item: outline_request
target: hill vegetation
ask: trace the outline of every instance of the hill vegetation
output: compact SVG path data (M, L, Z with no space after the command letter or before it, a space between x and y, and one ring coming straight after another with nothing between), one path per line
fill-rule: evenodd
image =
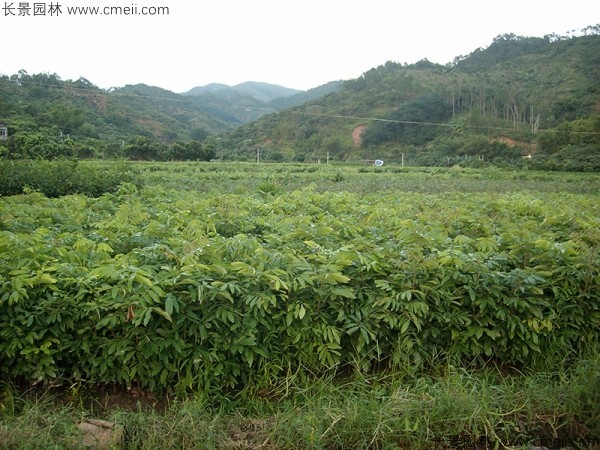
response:
M470 55L457 57L449 66L443 66L423 60L411 65L390 62L368 71L356 79L345 81L340 91L276 114L271 114L227 134L216 152L230 159L252 159L260 147L263 159L306 161L326 160L371 160L381 158L387 161L426 165L481 165L491 162L502 165L529 164L537 168L558 168L574 170L600 170L600 38L597 27L588 27L586 35L574 37L547 36L543 38L522 37L511 34L498 36L488 48L474 50Z
M211 84L194 88L185 94L192 97L202 110L224 121L233 126L237 126L253 122L266 114L299 105L305 102L316 99L330 93L341 89L343 81L334 81L307 91L300 91L266 83L248 82L231 87L223 84Z
M203 111L190 100L166 90L141 84L105 91L83 78L76 80L61 80L57 74L40 74L30 75L24 70L15 75L0 77L0 122L7 125L9 138L4 144L0 143L0 154L12 158L105 157L110 158L127 156L131 145L142 140L155 149L157 154L159 148L163 153L172 150L166 146L180 142L203 141L208 134L227 129L229 125Z
M351 80L335 81L304 93L264 83L249 82L231 87L215 83L180 94L140 83L104 91L85 79L62 80L57 74L18 74L0 77L0 123L8 124L9 139L0 143L0 155L10 158L121 158L155 160L254 160L259 150L263 161L372 161L377 159L410 165L480 166L488 165L586 171L600 171L600 25L587 27L577 36L522 37L511 34L500 35L486 48L479 48L445 66L424 60L408 65L389 61Z
M214 93L225 91L232 91L248 95L262 102L268 102L276 98L291 96L301 92L300 90L294 89L272 84L259 82L248 81L234 86L230 86L218 83L213 83L206 86L198 86L185 93L187 95L200 95L208 91Z
M223 85L209 85L198 95L184 95L142 83L103 91L87 79L63 80L56 74L30 74L22 71L13 75L0 77L0 123L8 125L9 140L0 143L0 155L14 159L25 158L53 159L58 157L101 158L127 157L133 159L171 160L176 159L209 160L215 156L214 149L204 140L210 135L226 131L283 107L269 104L281 95L291 95L285 105L295 105L305 100L304 94L314 99L312 91L303 92L263 83L244 83L231 89Z

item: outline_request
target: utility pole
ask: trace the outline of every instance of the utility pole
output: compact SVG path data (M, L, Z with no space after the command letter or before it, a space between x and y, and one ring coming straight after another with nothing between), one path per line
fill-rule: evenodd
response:
M257 148L257 163L260 163L260 148Z

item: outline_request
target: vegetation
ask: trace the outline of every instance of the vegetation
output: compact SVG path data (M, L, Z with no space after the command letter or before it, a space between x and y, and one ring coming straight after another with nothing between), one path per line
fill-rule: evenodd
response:
M48 197L58 197L71 194L81 194L92 197L98 197L103 194L116 191L121 183L131 183L140 187L141 181L137 176L135 167L123 164L114 164L103 166L94 166L81 164L75 160L44 161L19 160L15 161L0 161L0 196L8 196L21 194L25 192L39 192Z
M0 146L0 156L11 158L126 158L150 160L181 160L181 144L198 143L204 148L184 153L186 158L205 160L216 157L228 161L253 161L259 149L264 161L355 161L381 159L413 165L478 167L490 165L541 170L598 171L600 167L600 71L600 43L599 26L584 28L578 36L521 37L510 34L498 36L488 47L457 58L445 67L424 60L411 65L388 62L346 82L334 82L306 92L288 96L294 91L261 83L247 83L232 88L214 84L182 95L141 84L103 91L84 79L62 81L57 75L20 73L0 79L0 121L9 125L9 139Z
M234 86L230 86L222 84L214 83L204 86L200 86L193 88L185 94L190 95L201 95L206 92L210 92L218 94L235 92L243 95L247 95L264 104L269 102L275 99L289 97L301 93L301 91L294 89L266 83L258 82L248 81Z
M77 448L84 444L75 424L83 418L100 418L123 425L125 448L512 448L532 446L591 448L600 441L600 233L600 114L599 27L588 27L584 36L528 38L506 35L443 68L424 60L410 66L388 62L356 79L284 99L243 100L283 108L314 94L323 96L222 135L216 135L240 120L235 102L213 92L194 98L139 84L103 92L85 79L65 81L47 74L0 77L0 122L9 125L8 139L0 141L0 448ZM259 155L262 162L294 160L297 164L245 164ZM208 97L229 103L230 109L205 105ZM253 96L272 92L252 83ZM374 158L386 158L384 167L373 166Z
M194 140L201 141L211 132L226 129L228 125L208 115L188 98L160 89L139 85L104 91L82 78L76 81L62 80L55 74L39 74L31 75L21 70L18 74L0 77L0 121L9 126L9 140L3 145L9 157L41 158L68 157L72 156L88 158L122 156L123 142L137 136L143 136L162 143L171 144L179 140L187 142Z
M509 35L498 36L488 48L476 50L466 57L457 57L452 65L442 66L424 60L411 65L390 62L366 72L359 78L345 82L341 91L283 112L269 115L227 134L217 150L226 159L251 160L259 147L265 155L278 155L284 159L300 161L325 160L327 153L331 159L348 161L381 159L399 163L403 155L406 162L413 165L448 165L477 166L490 165L519 167L531 163L536 169L597 171L600 164L600 137L597 126L600 96L598 88L600 43L597 27L591 27L584 36L566 38L555 36L532 38ZM356 140L355 132L363 126L362 139ZM580 129L579 135L567 134L568 129ZM523 157L533 156L533 161L523 161Z
M594 174L515 173L497 170L377 168L365 166L130 163L143 185L122 184L117 191L94 198L78 194L51 199L37 192L0 198L0 361L0 376L5 382L0 393L0 428L7 447L34 445L30 439L43 435L49 446L72 446L78 438L72 426L77 417L94 415L126 425L126 443L133 448L164 446L305 448L374 447L444 448L469 439L490 445L546 442L587 443L598 440L598 339L600 319L598 244L600 179ZM56 392L20 394L18 386L63 386ZM170 398L156 412L142 407L153 399ZM82 169L109 170L113 163L81 163ZM119 393L125 404L106 398L105 393Z
M265 379L253 380L239 393L208 400L202 398L172 399L168 401L136 395L131 392L89 392L76 383L62 392L52 389L21 394L9 385L0 386L0 445L4 448L80 448L81 436L75 426L82 418L99 417L125 427L124 448L135 449L178 448L212 449L216 448L273 449L337 448L408 449L502 448L529 449L531 445L538 447L591 449L600 435L598 426L600 381L600 363L597 353L589 358L583 356L567 368L562 361L555 361L555 369L510 375L491 368L476 371L440 364L438 373L422 375L407 367L403 372L388 376L335 378L330 375L305 377L298 372L278 381Z
M200 95L185 95L142 84L132 85L106 91L100 89L84 78L75 81L62 79L56 74L30 74L21 70L18 74L0 77L0 122L8 125L10 139L6 142L0 141L0 157L15 159L24 158L101 158L132 157L136 159L171 160L209 160L207 152L214 157L214 151L209 144L202 150L184 151L184 158L181 154L181 146L205 144L205 139L210 135L253 120L265 114L336 89L340 85L335 83L292 96L297 91L259 83L239 85L240 91L230 90L209 91ZM290 95L280 105L257 99L251 95Z

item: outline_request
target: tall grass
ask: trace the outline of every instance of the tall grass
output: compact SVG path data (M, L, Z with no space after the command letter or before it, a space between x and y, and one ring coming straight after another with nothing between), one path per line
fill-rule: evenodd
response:
M0 448L77 448L81 439L74 425L83 418L93 416L116 422L125 428L124 447L134 449L176 448L353 449L377 449L408 448L412 449L451 448L469 445L473 448L527 448L531 445L561 448L570 445L576 448L589 448L600 439L600 359L597 354L578 358L569 366L549 366L544 370L510 373L495 367L473 370L440 363L435 373L420 373L409 370L390 372L368 377L359 374L310 376L300 370L278 380L254 380L240 390L216 399L190 397L174 399L163 409L143 407L139 400L130 407L74 401L72 396L36 392L18 393L14 387L2 385L0 397Z
M379 168L368 165L355 166L346 164L278 164L224 163L140 163L135 166L144 184L150 186L160 186L167 189L185 190L209 193L257 194L265 191L265 185L271 193L291 192L308 186L318 192L354 192L363 194L387 192L414 192L429 193L452 192L479 192L496 193L519 192L564 192L584 194L596 194L600 188L600 176L596 173L567 173L503 170L492 168L481 170L456 167L446 168L386 166Z

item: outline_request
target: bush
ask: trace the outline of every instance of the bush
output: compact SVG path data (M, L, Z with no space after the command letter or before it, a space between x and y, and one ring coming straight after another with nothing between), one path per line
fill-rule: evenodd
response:
M56 197L78 193L96 197L108 192L115 192L122 183L126 182L139 185L140 183L137 176L129 165L121 164L87 166L71 160L50 161L36 160L22 160L8 161L0 161L0 195L4 196L21 194L26 190L38 191L49 197Z
M600 145L592 145L582 146L570 145L552 154L543 153L535 156L533 159L526 162L528 167L537 170L564 171L575 172L600 172Z
M215 393L236 389L257 375L274 378L288 370L319 374L334 368L354 367L366 374L387 366L426 368L429 361L445 356L454 361L493 363L503 366L532 367L558 348L576 354L600 337L599 249L598 219L590 199L567 194L411 194L363 195L303 190L275 196L219 195L208 197L182 191L138 190L125 184L116 192L96 199L74 195L51 200L38 195L0 201L0 378L51 382L56 379L147 388L153 390L175 389Z

